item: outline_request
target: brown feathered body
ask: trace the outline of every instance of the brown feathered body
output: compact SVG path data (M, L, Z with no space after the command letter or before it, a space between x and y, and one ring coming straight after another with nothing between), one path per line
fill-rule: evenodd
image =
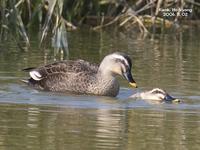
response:
M58 62L46 65L36 68L24 69L27 71L29 71L33 73L36 72L38 76L36 81L32 76L28 81L28 84L32 86L37 89L51 91L65 92L69 92L79 94L87 94L98 95L111 96L115 96L118 94L119 90L119 86L118 82L115 78L108 76L103 76L101 70L99 70L99 66L88 62L83 60L76 60L74 61L70 60L67 60Z

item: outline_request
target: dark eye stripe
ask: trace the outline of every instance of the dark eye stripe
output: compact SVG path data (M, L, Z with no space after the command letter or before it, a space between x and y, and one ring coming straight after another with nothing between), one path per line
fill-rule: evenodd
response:
M122 55L120 56L124 57L125 60L127 60L129 67L132 68L132 62L130 57L124 53L120 52L116 52L117 55ZM123 64L124 64L124 63L123 62ZM127 65L127 64L126 63L126 65Z
M131 69L132 65L132 62L129 56L125 55L124 54L124 58L127 60L130 67Z
M125 67L127 69L131 68L130 67L130 63L129 66L126 64L124 60L120 59L116 59L116 62L118 62L122 63Z
M153 93L158 94L166 94L163 92L158 90L154 90L156 91L153 91Z

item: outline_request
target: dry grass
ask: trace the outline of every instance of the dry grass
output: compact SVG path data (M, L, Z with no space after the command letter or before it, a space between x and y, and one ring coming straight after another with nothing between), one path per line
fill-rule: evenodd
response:
M68 52L67 30L75 30L83 24L88 16L94 16L97 18L101 18L100 22L92 29L96 30L101 29L115 24L118 28L122 28L126 30L134 29L138 29L142 33L150 33L149 28L153 27L168 28L179 27L180 20L189 19L194 19L199 18L200 10L200 3L196 0L179 0L175 1L171 0L142 0L132 1L124 0L120 1L108 0L73 0L75 1L67 0L36 0L32 1L28 0L2 0L0 3L0 40L6 40L8 33L12 33L12 37L18 44L23 40L27 48L30 44L30 36L28 31L33 28L37 28L40 33L40 47L44 44L48 34L52 39L52 45L55 49L60 50L64 50L64 52ZM188 8L194 11L187 17L182 17L179 10L174 17L164 17L160 10L165 8L182 8L180 9ZM106 17L113 18L108 22L104 21Z

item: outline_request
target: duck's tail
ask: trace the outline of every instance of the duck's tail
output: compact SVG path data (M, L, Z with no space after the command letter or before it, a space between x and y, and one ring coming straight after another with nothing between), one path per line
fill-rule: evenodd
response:
M22 69L22 71L27 72L29 72L35 69L35 67L28 67L30 68L26 68ZM24 83L29 84L31 79L21 79L20 81Z
M20 81L27 84L29 83L29 79L21 79Z
M26 68L22 69L22 71L27 72L31 71L35 69L35 67L28 67L30 68Z

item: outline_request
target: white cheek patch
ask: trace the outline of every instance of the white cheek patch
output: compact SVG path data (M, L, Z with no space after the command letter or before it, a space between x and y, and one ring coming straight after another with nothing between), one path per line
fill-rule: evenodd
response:
M162 94L158 94L158 97L162 99L162 101L165 97L166 96Z
M113 67L112 69L112 73L113 72L117 74L122 75L121 69L118 67Z
M122 71L125 72L126 72L126 67L125 69L124 65L121 65Z
M38 72L36 71L33 71L29 72L29 73L31 77L32 78L37 81L41 80L42 79L42 75Z

